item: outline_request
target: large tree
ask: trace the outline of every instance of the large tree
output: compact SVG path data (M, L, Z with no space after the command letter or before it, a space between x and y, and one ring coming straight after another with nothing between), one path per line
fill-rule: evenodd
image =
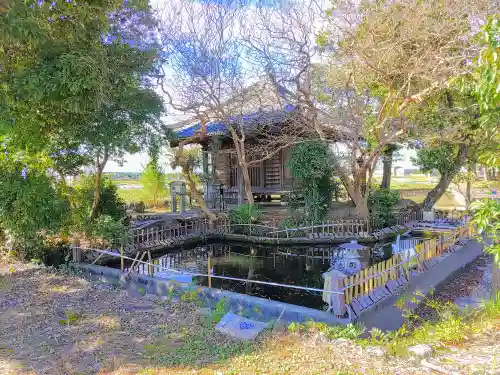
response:
M67 148L87 157L80 160L85 162L91 159L95 169L95 184L94 203L89 214L90 219L95 219L99 200L99 188L103 169L110 158L121 158L125 152L134 152L147 143L146 138L153 133L152 128L158 124L162 108L161 100L150 86L150 82L146 77L154 70L157 53L154 37L153 22L147 2L140 0L127 2L107 0L74 2L70 1L48 2L39 1L13 2L4 14L0 14L0 48L4 53L0 55L0 128L11 144L18 148L32 151L43 151L49 146L59 152L48 154L61 156ZM53 143L60 139L60 144Z
M431 0L400 2L389 1L359 2L335 0L335 8L326 12L329 25L319 38L320 45L333 51L330 56L329 86L338 89L345 88L370 97L369 110L357 117L361 125L358 133L369 145L354 152L356 162L351 163L351 170L340 170L339 174L356 206L360 215L367 215L367 195L374 163L388 145L406 139L414 125L409 119L409 115L415 107L429 99L437 92L450 86L452 78L470 73L472 68L468 62L476 55L479 47L473 36L476 23L486 17L493 7L488 1L450 0L437 3Z
M189 139L182 140L178 149L179 156L173 159L181 163L190 159L181 155L187 143L204 141L206 125L210 122L221 124L234 146L234 153L241 173L246 200L251 204L254 202L249 171L250 167L276 155L283 149L297 143L300 127L295 127L294 131L287 130L286 136L278 132L269 131L267 125L273 125L272 119L265 120L265 116L257 117L257 113L274 112L284 109L286 103L275 89L275 85L267 79L265 72L251 59L251 48L242 38L243 30L256 22L251 17L256 9L261 9L259 4L253 5L237 0L196 4L189 0L176 0L169 4L163 15L164 27L161 32L164 55L168 61L164 68L164 73L159 80L159 84L168 98L170 106L185 118L201 124L201 131ZM251 135L247 126L258 119L260 126L257 130L259 143L249 139L255 134L255 126L251 129L254 133ZM292 126L296 122L291 115L286 122Z

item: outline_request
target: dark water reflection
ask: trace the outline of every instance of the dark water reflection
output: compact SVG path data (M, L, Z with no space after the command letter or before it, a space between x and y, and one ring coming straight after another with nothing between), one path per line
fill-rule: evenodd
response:
M226 276L248 280L256 280L323 289L323 283L322 274L330 268L334 257L342 257L343 251L337 246L293 247L281 247L246 244L213 243L194 248L170 252L154 259L158 266L154 273L160 278L165 269L183 270L189 272L207 274L209 256L211 263L213 275ZM269 299L310 307L322 309L324 305L322 300L321 293L274 286L256 284L239 281L218 279L212 278L212 287L238 292ZM366 248L357 252L358 258L354 259L358 267L365 268L392 256L391 242ZM199 285L208 285L208 278L203 276L194 276L192 282ZM146 268L139 271L146 273Z

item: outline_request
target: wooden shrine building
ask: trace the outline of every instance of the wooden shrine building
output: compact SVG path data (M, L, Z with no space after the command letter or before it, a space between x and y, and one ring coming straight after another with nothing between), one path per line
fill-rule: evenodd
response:
M245 198L243 179L235 151L233 141L225 124L215 121L206 123L204 130L199 122L182 128L176 132L177 140L171 145L176 146L180 141L188 139L203 131L203 137L195 142L202 146L203 152L203 175L207 177L204 186L206 203L215 202L220 195L221 185L225 201L243 203ZM287 165L290 149L284 148L270 158L250 166L249 172L252 191L256 200L269 200L272 195L285 196L290 190L293 180L291 172ZM297 121L298 114L292 105L287 105L282 110L262 111L230 118L231 123L235 129L244 128L246 143L251 149L252 143L256 141L263 130L267 131L271 128L277 131L286 131L290 121ZM253 160L262 159L261 155L246 155Z

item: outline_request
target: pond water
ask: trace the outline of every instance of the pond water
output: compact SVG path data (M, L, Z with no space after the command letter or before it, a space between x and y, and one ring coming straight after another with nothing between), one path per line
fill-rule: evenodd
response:
M378 262L388 259L392 256L392 241L368 246L364 249L356 251L350 250L348 254L337 245L329 246L272 246L232 243L212 243L192 248L169 252L153 259L158 266L155 270L155 276L160 277L173 274L166 269L180 270L188 273L207 274L209 256L213 275L225 276L248 280L255 280L323 289L323 281L322 274L330 268L334 259L339 262L354 270L367 267ZM293 289L276 286L264 285L240 281L212 278L212 287L314 308L321 309L325 308L320 292ZM188 281L198 285L208 286L208 278L204 276L187 276ZM139 273L147 273L147 267L139 269Z

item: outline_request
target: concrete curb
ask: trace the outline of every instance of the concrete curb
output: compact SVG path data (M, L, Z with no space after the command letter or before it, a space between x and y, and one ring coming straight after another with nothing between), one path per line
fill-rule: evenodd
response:
M73 268L82 271L84 275L94 280L120 285L126 289L132 289L138 294L152 294L161 297L171 297L173 289L178 293L191 292L195 291L197 296L201 299L203 306L214 307L217 302L224 298L228 301L229 309L233 312L259 321L280 321L280 323L301 322L312 320L329 324L346 324L350 322L349 318L338 318L331 314L318 310L301 306L290 304L223 290L180 283L172 280L156 278L143 275L127 275L116 269L101 266L85 264L72 264Z

